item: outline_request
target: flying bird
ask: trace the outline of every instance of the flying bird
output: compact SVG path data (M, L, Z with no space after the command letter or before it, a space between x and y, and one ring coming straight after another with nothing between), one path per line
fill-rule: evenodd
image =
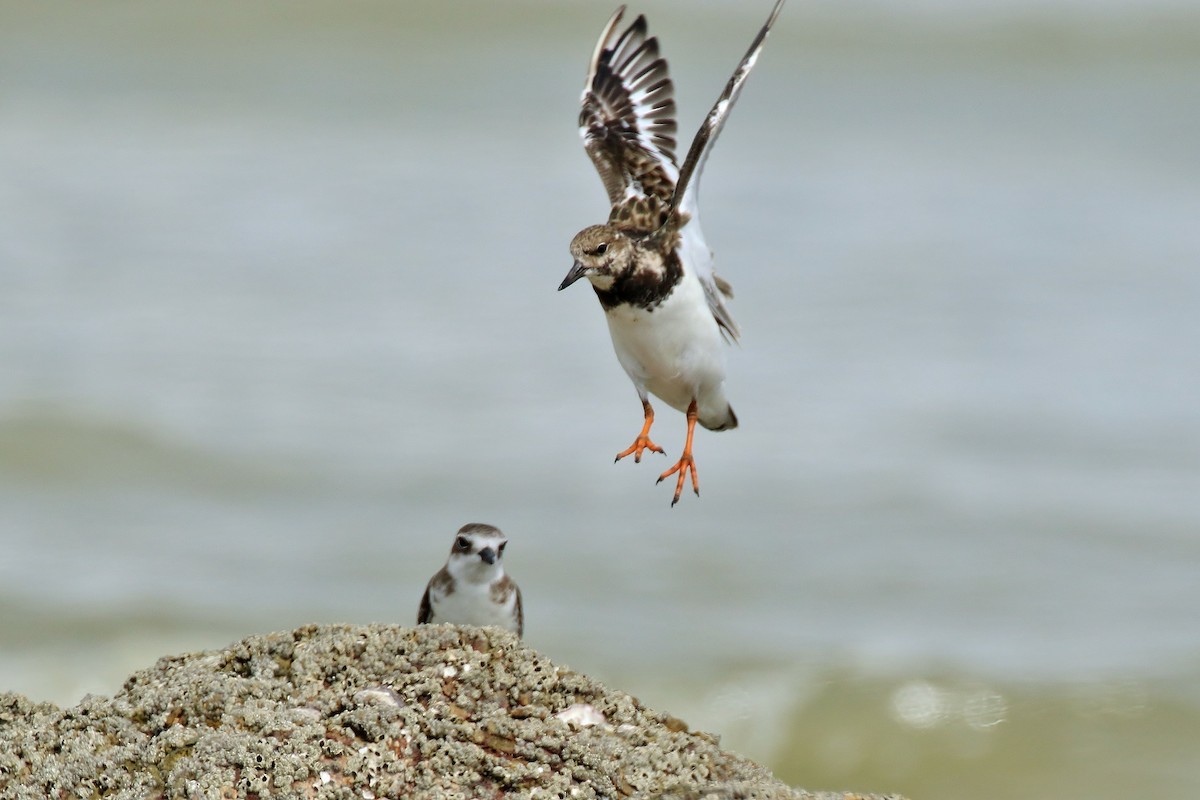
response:
M698 194L702 169L785 1L779 0L696 134L681 167L676 161L674 89L655 37L648 37L645 16L618 31L626 7L618 8L602 32L591 59L582 96L579 124L584 146L599 173L612 208L607 222L580 230L569 246L575 262L559 287L560 291L583 277L589 280L605 313L617 358L636 388L643 407L644 423L633 443L615 456L617 461L631 454L638 463L645 451L665 452L649 438L654 416L649 394L687 415L687 431L682 457L657 480L678 475L672 505L678 502L688 476L696 495L700 495L692 450L696 422L714 432L735 428L739 422L725 394L724 342L733 343L740 333L724 302L733 296L730 285L715 274L712 255L699 224Z

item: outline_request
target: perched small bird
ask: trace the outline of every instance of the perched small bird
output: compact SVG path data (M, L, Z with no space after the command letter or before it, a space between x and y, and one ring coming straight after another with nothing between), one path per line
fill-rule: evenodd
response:
M680 461L659 476L659 481L678 473L672 507L678 501L688 475L698 496L697 473L692 451L695 423L717 432L737 427L737 419L724 392L725 366L721 339L737 341L738 329L723 301L733 295L729 284L714 274L713 257L699 225L698 192L702 168L784 2L779 0L696 135L681 167L676 165L673 86L655 38L648 38L644 15L618 34L617 27L626 8L619 7L604 29L593 54L581 100L580 129L585 149L597 168L612 206L608 222L580 230L569 246L575 261L558 290L586 276L604 309L618 360L633 382L643 405L644 425L631 446L617 455L616 460L632 454L638 463L644 451L664 452L648 437L654 416L648 392L687 415L687 435Z
M507 539L497 527L481 523L470 523L462 527L456 535L447 563L430 579L420 603L417 623L450 623L482 626L493 625L513 631L520 637L523 633L523 611L521 594L517 585L505 572L502 561Z

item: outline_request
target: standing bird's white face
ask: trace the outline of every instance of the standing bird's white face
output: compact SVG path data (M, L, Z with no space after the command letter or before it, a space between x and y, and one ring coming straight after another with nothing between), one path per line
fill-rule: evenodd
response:
M462 527L456 535L446 565L428 582L418 613L418 623L450 623L483 626L493 625L515 632L519 637L523 632L523 608L519 587L505 572L503 558L508 538L496 527L480 523L472 523Z
M445 568L455 580L473 584L489 585L504 575L502 559L507 540L498 529L491 526L476 525L465 527L457 534Z

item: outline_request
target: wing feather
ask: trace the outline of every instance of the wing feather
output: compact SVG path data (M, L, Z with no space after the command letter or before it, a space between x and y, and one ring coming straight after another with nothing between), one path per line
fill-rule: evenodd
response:
M733 298L732 288L729 283L715 274L711 254L700 231L698 197L701 173L709 155L746 80L755 65L767 37L784 4L784 0L777 0L766 22L760 30L695 136L679 173L670 207L688 220L682 233L693 241L692 256L688 263L692 264L702 284L708 304L723 334L728 341L736 342L739 334L738 328L724 303L724 298Z
M432 618L432 607L430 595L432 581L427 586L420 602L417 620L417 624L426 624L431 622Z
M785 0L777 0L768 19L757 35L697 133L680 170L673 199L672 206L690 214L696 208L701 173L708 156L722 129L726 120L759 56L768 34L783 6Z
M516 599L515 608L517 623L517 633L518 637L523 637L524 620L522 596L519 588L514 583L514 587L516 594Z
M659 54L657 38L647 36L646 18L642 15L618 33L618 26L625 10L623 5L612 16L601 35L590 62L586 84L581 97L580 132L585 148L600 176L611 204L615 207L632 200L655 198L665 207L672 197L678 173L674 154L676 125L673 89L666 62Z

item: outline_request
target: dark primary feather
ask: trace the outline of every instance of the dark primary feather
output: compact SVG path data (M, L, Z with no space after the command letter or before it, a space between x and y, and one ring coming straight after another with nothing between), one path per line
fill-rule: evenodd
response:
M670 201L678 171L675 164L675 104L666 61L659 56L657 39L646 36L646 21L642 15L618 35L615 31L624 11L623 5L612 17L601 36L589 67L587 82L581 98L580 131L585 147L603 182L611 204L615 207L632 198L652 198L664 207Z
M523 613L523 605L522 596L519 587L514 586L516 593L516 600L515 607L517 622L517 633L518 637L523 637L523 624L524 620Z
M433 612L431 600L431 592L435 587L444 592L449 591L453 585L453 580L446 566L443 566L430 580L422 597L418 613L417 625L429 623L433 620Z
M682 208L685 212L695 207L694 198L698 192L699 180L705 162L746 80L753 68L770 30L782 8L785 0L777 0L768 19L755 38L697 133L680 170L671 204L673 208Z
M428 584L420 602L417 620L417 624L426 624L430 623L432 616L432 607L430 597L430 588Z

